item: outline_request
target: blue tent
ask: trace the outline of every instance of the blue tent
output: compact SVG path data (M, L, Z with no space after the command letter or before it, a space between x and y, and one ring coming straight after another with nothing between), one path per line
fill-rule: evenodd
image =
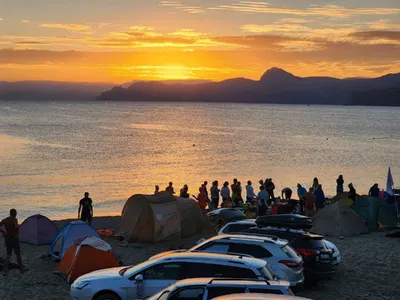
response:
M90 236L101 238L97 232L90 226L86 223L81 221L74 221L76 222L71 222L62 228L58 235L54 239L49 249L49 254L54 257L58 259L62 258L66 250L72 246L78 238Z

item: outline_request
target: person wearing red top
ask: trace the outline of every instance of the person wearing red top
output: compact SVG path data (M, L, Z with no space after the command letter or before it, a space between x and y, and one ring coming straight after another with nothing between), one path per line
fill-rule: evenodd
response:
M193 196L198 202L199 207L204 211L205 211L207 204L207 196L205 192L203 187L200 187L199 189L199 193L197 197L193 195Z

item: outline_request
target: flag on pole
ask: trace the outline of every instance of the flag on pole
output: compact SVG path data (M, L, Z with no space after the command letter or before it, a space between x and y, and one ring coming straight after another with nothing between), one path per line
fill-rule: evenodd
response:
M394 184L392 176L390 166L388 170L387 181L386 188L386 192L391 195L393 194L393 188Z

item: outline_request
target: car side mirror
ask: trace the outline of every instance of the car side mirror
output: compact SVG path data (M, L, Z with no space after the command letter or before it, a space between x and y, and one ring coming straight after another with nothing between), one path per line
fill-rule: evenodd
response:
M135 276L135 281L136 283L140 283L143 282L144 278L143 280L143 275L141 274L139 274Z

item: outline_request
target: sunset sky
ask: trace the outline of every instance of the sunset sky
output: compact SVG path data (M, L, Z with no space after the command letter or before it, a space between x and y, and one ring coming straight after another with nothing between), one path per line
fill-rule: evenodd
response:
M185 79L203 79L220 80L233 77L243 77L258 79L266 69L276 66L300 76L371 77L400 72L400 0L270 0L266 1L204 0L161 1L156 0L0 0L0 81L41 80L102 82L120 83L132 80Z

